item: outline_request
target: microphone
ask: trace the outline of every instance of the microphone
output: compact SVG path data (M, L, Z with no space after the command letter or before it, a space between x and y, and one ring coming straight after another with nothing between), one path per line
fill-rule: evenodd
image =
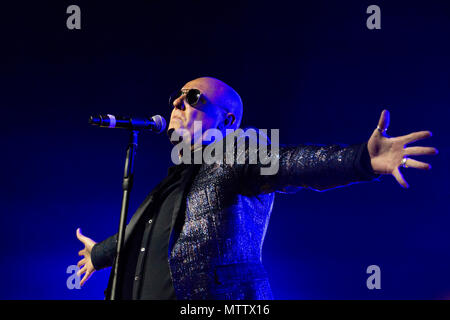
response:
M161 115L156 115L150 118L140 118L119 116L115 116L110 114L104 115L91 116L89 119L89 124L96 126L107 128L121 128L133 130L149 130L158 134L162 132L166 127L166 121Z

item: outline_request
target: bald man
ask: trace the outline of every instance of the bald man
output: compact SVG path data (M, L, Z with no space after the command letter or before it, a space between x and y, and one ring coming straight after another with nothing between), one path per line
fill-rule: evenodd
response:
M147 197L134 214L126 228L123 263L120 273L120 282L116 296L120 299L273 299L267 275L263 267L261 257L262 246L273 204L275 192L291 192L303 188L324 190L357 182L373 180L383 174L392 174L402 187L409 187L399 171L400 166L407 168L430 169L429 164L407 158L408 155L437 154L437 149L428 147L414 147L404 148L406 144L431 136L429 131L415 132L404 136L392 138L386 135L390 114L384 109L379 121L368 142L344 147L336 145L324 146L303 145L279 148L279 171L272 175L261 175L262 164L227 162L197 165L184 163L170 167L168 175ZM216 78L202 77L187 83L169 99L169 105L173 108L168 129L169 136L182 131L189 133L192 154L202 151L209 141L206 137L207 129L217 129L225 136L226 130L239 128L243 111L241 97L229 86ZM81 269L78 274L83 275L82 286L95 270L112 266L116 248L117 234L97 244L91 239L82 235L78 228L77 237L86 246L78 254L83 257L78 264ZM237 156L248 160L250 149L246 148ZM202 135L194 131L196 120L202 123ZM105 294L109 298L111 280Z

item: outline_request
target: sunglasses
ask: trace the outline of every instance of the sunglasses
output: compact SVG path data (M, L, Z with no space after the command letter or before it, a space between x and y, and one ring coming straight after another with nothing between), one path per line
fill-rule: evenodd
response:
M174 103L175 100L184 95L185 96L185 100L190 106L195 107L200 105L200 101L202 96L202 93L197 89L182 89L178 91L171 94L169 98L169 105L171 108L175 108Z

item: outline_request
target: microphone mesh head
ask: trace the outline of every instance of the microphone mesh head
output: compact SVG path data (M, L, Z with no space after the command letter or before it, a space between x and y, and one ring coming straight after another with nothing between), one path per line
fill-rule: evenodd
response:
M155 123L156 127L156 132L159 133L160 133L165 130L166 126L166 121L163 117L159 115L156 115L151 118Z

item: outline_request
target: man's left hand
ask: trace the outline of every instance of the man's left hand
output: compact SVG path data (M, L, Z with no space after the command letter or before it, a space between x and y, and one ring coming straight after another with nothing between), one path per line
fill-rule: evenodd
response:
M411 133L407 135L396 137L389 137L386 133L389 123L389 112L383 109L377 128L375 129L368 142L368 149L371 160L372 169L378 174L392 174L400 185L405 188L409 187L407 183L400 172L399 167L412 168L427 170L431 169L430 164L412 159L406 156L430 155L434 155L438 153L437 149L430 147L422 147L418 146L412 147L405 147L410 143L430 137L432 135L430 131L420 131Z

